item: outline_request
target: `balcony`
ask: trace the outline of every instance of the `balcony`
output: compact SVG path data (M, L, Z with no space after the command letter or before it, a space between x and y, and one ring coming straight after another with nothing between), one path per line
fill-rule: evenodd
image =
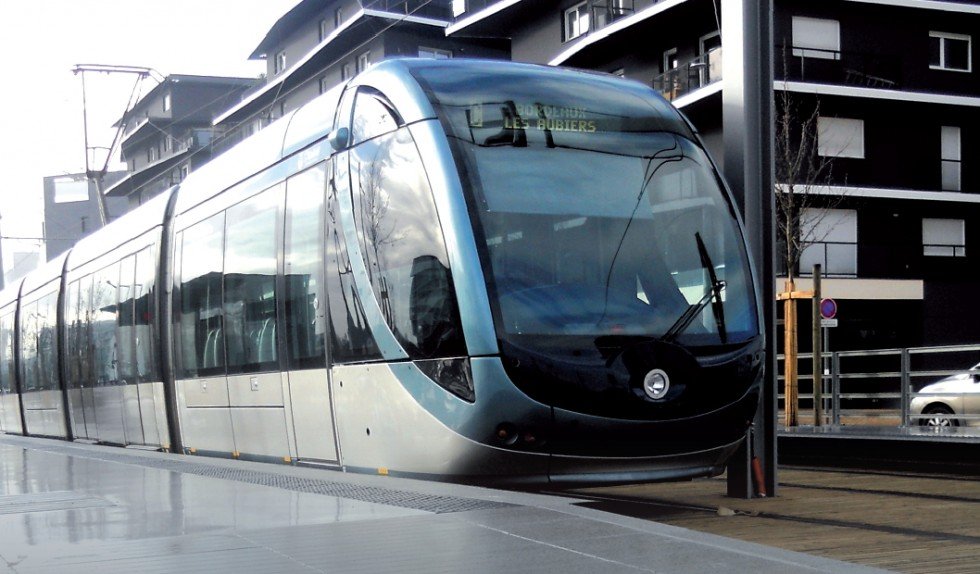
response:
M635 13L634 0L586 0L585 5L588 20L581 23L582 35L602 28L621 18ZM472 15L501 2L503 0L452 0L452 13L455 21Z
M775 46L775 74L777 79L884 89L896 89L901 87L901 59L894 55L871 53L834 51L806 48L794 48L790 46Z
M722 48L718 47L695 59L685 63L658 76L653 79L653 88L659 92L669 101L673 101L678 98L722 79Z
M451 6L455 4L450 0L364 0L362 4L363 9L396 14L432 18L442 20L450 20L452 15Z

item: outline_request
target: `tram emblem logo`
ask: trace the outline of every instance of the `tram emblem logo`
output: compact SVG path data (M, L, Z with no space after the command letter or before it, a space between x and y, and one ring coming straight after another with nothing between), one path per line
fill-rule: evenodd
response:
M482 128L484 123L483 105L479 103L475 104L472 104L467 111L468 121L468 125L472 128Z

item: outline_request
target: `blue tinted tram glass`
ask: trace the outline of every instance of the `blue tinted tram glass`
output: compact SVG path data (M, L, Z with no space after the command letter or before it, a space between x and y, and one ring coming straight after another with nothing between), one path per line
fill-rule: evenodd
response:
M689 308L711 294L707 264L698 245L699 236L718 279L726 283L720 306L709 305L681 332L672 334L681 344L702 345L744 341L759 333L747 258L733 210L709 161L680 115L645 87L616 78L526 66L446 67L421 65L414 70L432 100L451 143L475 217L500 333L505 337L529 335L560 336L644 335L663 336ZM723 336L714 317L715 309L723 309L725 328Z
M222 253L224 226L224 213L220 213L186 229L181 236L181 275L178 336L180 353L180 377L191 377L224 374L225 365L222 297Z
M117 334L116 327L118 310L117 288L119 280L119 263L108 266L95 274L92 286L92 318L90 330L93 365L96 386L105 386L119 384L117 353Z
M325 246L325 273L329 308L330 336L331 340L330 349L331 361L341 363L374 360L381 358L381 354L366 318L362 304L354 283L353 273L340 219L338 193L350 194L350 179L347 168L343 165L347 160L347 153L337 155L333 161L342 167L334 167L327 205L327 222Z
M146 248L136 254L135 283L133 290L134 296L135 347L134 356L136 376L137 382L159 381L158 368L158 362L155 353L155 338L156 304L154 287L156 271L156 262L153 248Z
M0 390L4 393L9 393L15 391L14 334L13 330L14 326L14 317L13 313L9 313L0 318Z
M324 337L326 328L325 312L326 306L323 278L323 210L326 185L326 164L321 164L287 180L286 216L285 221L285 300L287 356L290 369L325 367Z
M357 93L351 125L352 143L355 145L367 140L397 130L400 120L393 108L381 95L370 89L361 88Z
M282 234L279 225L284 186L278 185L227 210L224 262L224 329L228 373L248 373L278 369L276 278L279 238Z
M434 202L421 159L407 127L363 143L352 149L350 154L354 211L361 251L369 277L386 322L411 358L450 357L465 354L458 308L449 267L448 258Z

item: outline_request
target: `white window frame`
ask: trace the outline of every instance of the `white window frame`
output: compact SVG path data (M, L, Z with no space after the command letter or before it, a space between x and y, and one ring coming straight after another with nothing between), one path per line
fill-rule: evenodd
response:
M337 7L334 13L334 27L338 28L345 22L344 16L343 7Z
M965 220L956 219L922 218L922 232L923 256L952 257L966 257Z
M366 51L357 57L356 66L356 72L360 73L367 69L371 64L370 51Z
M170 153L173 149L173 142L170 136L164 133L163 142L163 153Z
M327 18L322 18L319 22L319 30L318 41L321 42L329 35L331 31L329 22Z
M968 73L972 71L972 37L968 35L934 31L929 31L929 38L938 38L940 41L940 63L937 65L930 64L930 69L934 70L958 72ZM947 67L946 63L946 44L945 40L966 41L967 45L967 69Z
M838 20L808 17L804 16L792 16L792 55L797 57L836 60L840 60L841 45L840 24Z
M702 36L699 39L699 55L704 55L710 50L705 50L705 45L708 40L715 38L720 37L720 30L715 31L710 33ZM711 49L721 48L719 44L719 46Z
M423 46L419 46L418 51L418 57L424 57L442 59L453 59L453 52L449 50L427 47Z
M824 273L831 276L857 276L858 215L856 210L846 209L824 209L806 208L800 217L800 233L805 245L799 261L800 274L809 273L814 263L821 263Z
M341 65L341 80L344 81L348 80L352 77L351 70L351 66L349 62Z
M864 121L860 119L819 116L817 127L817 152L820 157L865 159L865 150Z
M452 14L454 18L458 18L459 16L463 14L467 11L466 0L452 0Z
M585 1L574 5L564 11L563 16L564 41L567 42L587 34L590 30L591 19L589 7L589 2Z
M961 129L957 126L941 126L940 133L941 187L942 191L961 191L962 181L961 182L962 150Z
M662 65L663 73L665 74L674 69L679 68L679 61L677 57L678 52L678 48L674 47L664 51L662 57Z
M275 76L281 73L286 69L287 60L286 56L286 52L284 50L279 52L275 56L273 65L274 65L273 71Z
M162 110L165 112L169 112L172 107L172 96L171 92L166 92L162 97Z
M318 83L318 88L319 94L322 94L329 90L330 86L328 78L325 76L319 78Z

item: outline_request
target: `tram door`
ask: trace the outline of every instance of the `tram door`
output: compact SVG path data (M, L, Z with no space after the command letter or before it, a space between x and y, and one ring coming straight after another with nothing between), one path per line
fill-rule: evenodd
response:
M326 220L324 208L328 163L321 163L287 179L284 253L286 352L287 374L297 457L301 459L332 463L339 462L338 450L334 428L334 420L326 353L327 302L324 281L324 243Z

